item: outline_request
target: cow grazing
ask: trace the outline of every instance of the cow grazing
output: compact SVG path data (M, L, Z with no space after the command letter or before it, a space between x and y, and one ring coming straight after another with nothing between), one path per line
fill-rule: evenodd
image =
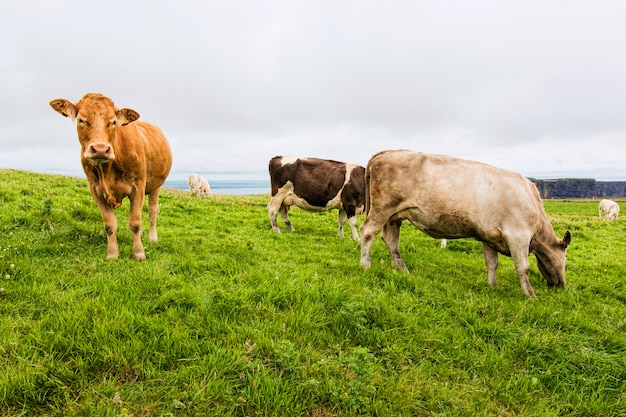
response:
M316 158L301 158L281 156L276 156L269 161L269 171L271 183L271 195L267 208L272 228L275 232L281 233L277 223L277 214L280 213L288 230L294 230L287 213L291 205L296 206L308 212L320 212L335 209L339 209L338 228L338 236L343 237L343 225L347 219L352 231L352 236L355 240L359 239L356 224L356 215L362 212L364 204L364 176L365 168L360 165Z
M620 211L620 208L617 202L606 199L602 199L599 205L599 216L601 221L603 218L603 214L605 215L604 217L606 221L616 220Z
M209 183L206 179L197 174L191 174L188 178L188 184L192 195L197 196L210 196L212 195Z
M66 99L55 99L50 102L51 107L59 113L75 122L79 141L81 146L81 162L88 181L90 192L101 213L107 235L108 244L106 258L117 258L119 254L117 239L117 219L113 210L120 206L124 197L128 197L130 201L128 223L133 236L132 252L135 259L146 260L143 244L141 240L142 226L141 215L144 202L144 195L148 195L150 224L149 239L153 242L157 241L156 225L158 213L158 199L161 187L168 175L172 164L172 157L170 147L164 135L156 125L142 121L136 121L140 115L134 110L128 108L118 109L110 99L100 94L88 93L74 104Z
M533 183L519 174L482 163L446 156L398 150L380 152L371 158L366 169L366 219L361 227L361 264L365 269L370 267L370 250L375 237L382 228L382 238L391 254L393 267L409 272L399 252L399 237L401 222L405 219L430 236L444 239L473 238L481 242L490 286L497 286L496 273L498 262L498 253L512 257L524 294L536 298L528 277L530 252L535 253L538 268L550 286L565 286L566 248L572 239L568 230L562 239L556 237L552 226L544 210L538 191Z

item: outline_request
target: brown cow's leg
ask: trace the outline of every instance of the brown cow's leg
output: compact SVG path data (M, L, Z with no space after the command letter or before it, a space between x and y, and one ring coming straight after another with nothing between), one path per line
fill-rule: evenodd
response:
M498 265L498 252L486 243L483 243L482 246L484 257L484 261L487 268L488 274L488 281L490 286L493 287L499 286L496 277L496 272Z
M407 273L409 272L400 254L399 249L400 228L402 224L402 219L390 219L384 226L382 232L382 237L392 258L392 266Z
M158 240L157 228L156 228L159 211L159 207L158 202L160 191L160 187L152 192L149 196L148 207L150 223L149 238L150 242L157 242Z
M107 235L107 248L106 259L114 259L119 256L119 252L116 232L117 234L117 219L115 215L114 210L101 196L99 196L95 189L95 185L90 185L90 190L92 197L99 209L103 220L105 231Z
M116 235L117 231L117 219L113 210L114 209L109 208L106 212L102 211L101 212L105 226L105 230L107 234L107 248L106 259L114 259L118 258L119 254L118 244Z
M131 202L128 220L129 227L132 233L132 239L133 241L132 250L134 258L138 260L145 260L146 258L143 245L141 239L142 228L141 217L142 207L143 209L144 198L143 189L139 192L136 192L129 197Z

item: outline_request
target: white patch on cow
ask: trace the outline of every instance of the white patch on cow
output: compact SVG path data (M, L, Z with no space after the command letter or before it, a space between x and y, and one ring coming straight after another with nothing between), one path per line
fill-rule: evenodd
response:
M281 166L283 166L295 163L298 160L305 160L308 158L301 158L294 156L282 156L281 162Z

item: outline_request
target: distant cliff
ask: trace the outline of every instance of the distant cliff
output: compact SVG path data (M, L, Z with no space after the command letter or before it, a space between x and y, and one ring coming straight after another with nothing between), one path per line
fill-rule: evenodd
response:
M597 198L626 197L626 181L597 181L594 179L559 179L541 180L530 178L536 185L541 195L542 199L563 198Z

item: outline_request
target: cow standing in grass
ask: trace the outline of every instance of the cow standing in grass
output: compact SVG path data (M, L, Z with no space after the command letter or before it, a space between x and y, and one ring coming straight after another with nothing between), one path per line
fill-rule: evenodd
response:
M210 196L212 195L211 191L210 186L207 180L201 176L197 174L191 174L188 178L188 184L191 194L195 196Z
M473 238L481 242L490 286L497 286L496 273L498 262L498 253L512 257L524 295L536 298L528 278L529 266L528 256L531 252L535 254L538 268L550 286L565 286L566 249L572 238L567 230L562 240L557 237L545 212L537 189L533 183L519 174L482 163L446 156L398 150L380 152L371 158L366 169L366 219L361 227L361 266L370 268L370 250L375 237L382 230L382 238L391 254L393 267L409 272L399 252L400 227L404 218L430 236L443 239Z
M53 109L76 123L78 137L81 147L81 162L88 181L90 192L102 215L108 242L106 258L117 258L119 254L117 239L117 219L113 210L121 206L123 198L128 197L130 201L130 208L128 222L132 235L132 250L134 258L140 260L146 260L144 248L141 240L142 228L141 215L144 203L144 195L148 195L148 201L150 224L149 238L153 243L158 240L156 226L158 211L158 199L161 187L168 175L172 164L172 156L169 144L161 131L156 125L142 121L137 121L139 114L134 110L128 108L118 109L110 99L100 94L88 93L75 103L62 99L51 100L50 104Z
M602 221L604 213L605 220L609 221L617 219L620 211L620 208L617 202L607 199L602 199L599 205L599 216Z
M338 236L344 236L343 225L347 220L351 228L353 239L358 240L358 234L356 226L356 215L362 212L364 204L364 167L354 164L316 158L303 158L276 156L269 161L269 171L271 183L271 195L267 208L272 228L275 232L281 233L276 220L279 212L288 230L295 230L288 216L289 206L296 206L308 212L320 212L335 209L339 209L338 226Z

